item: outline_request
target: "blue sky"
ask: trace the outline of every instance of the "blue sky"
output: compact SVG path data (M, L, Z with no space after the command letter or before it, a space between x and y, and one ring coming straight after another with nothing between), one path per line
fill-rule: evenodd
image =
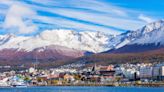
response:
M0 34L12 33L20 35L32 35L37 34L45 30L62 29L68 29L78 31L99 31L116 35L122 33L127 31L125 30L135 30L147 24L160 19L163 19L164 13L164 0L1 0L0 5Z

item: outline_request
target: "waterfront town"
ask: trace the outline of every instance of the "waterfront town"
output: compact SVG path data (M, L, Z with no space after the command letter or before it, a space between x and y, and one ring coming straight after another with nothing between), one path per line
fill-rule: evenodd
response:
M68 85L81 86L105 86L103 85L110 86L117 86L129 84L132 86L132 84L148 84L152 83L157 84L163 84L164 78L164 63L158 63L154 64L150 63L132 64L126 64L106 65L107 66L97 65L96 64L93 66L87 67L80 69L66 67L68 68L59 67L61 68L44 69L46 70L41 69L37 69L34 67L29 68L29 69L18 71L9 71L1 72L0 75L0 87L8 87L27 86L70 86ZM10 66L6 66L7 69ZM1 66L0 68L5 68Z

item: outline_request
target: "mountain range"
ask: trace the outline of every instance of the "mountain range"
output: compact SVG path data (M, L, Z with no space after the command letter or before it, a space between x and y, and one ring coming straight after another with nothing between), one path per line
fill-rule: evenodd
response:
M60 30L46 30L39 34L34 36L17 36L12 34L0 35L0 61L35 61L37 57L37 59L45 61L67 60L81 57L92 53L97 54L101 53L105 54L122 53L137 53L154 50L160 49L164 47L164 20L161 20L154 22L147 25L139 29L134 31L135 30L128 31L125 33L118 35L117 36L100 32L91 32L89 31L77 32L70 30L58 29Z

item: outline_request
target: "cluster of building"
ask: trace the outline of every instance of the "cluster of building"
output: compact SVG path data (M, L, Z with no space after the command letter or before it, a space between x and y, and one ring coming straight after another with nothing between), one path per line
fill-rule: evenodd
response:
M108 84L118 82L124 83L129 82L139 81L144 82L156 82L163 81L164 79L164 63L154 64L147 63L143 63L141 64L123 64L111 65L103 66L99 65L95 65L91 67L87 67L82 69L64 68L59 68L44 70L39 69L39 70L32 67L26 70L18 71L14 71L4 72L0 73L0 86L26 86L35 86L54 85L63 85L68 84L72 85L81 84L90 84L95 83L104 84Z

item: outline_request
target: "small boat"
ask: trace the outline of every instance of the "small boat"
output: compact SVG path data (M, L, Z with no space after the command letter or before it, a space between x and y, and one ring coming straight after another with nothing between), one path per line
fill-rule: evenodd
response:
M22 79L16 76L14 76L11 81L10 83L11 87L28 87L28 84Z
M11 85L13 87L28 87L28 85L26 83L22 82L16 82Z
M20 88L24 87L22 88L27 87L29 86L26 85L12 85L12 87L16 87Z

